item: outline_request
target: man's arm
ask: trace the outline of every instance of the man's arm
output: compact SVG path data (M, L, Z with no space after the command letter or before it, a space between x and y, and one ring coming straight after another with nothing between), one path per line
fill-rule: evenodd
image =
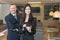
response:
M14 31L18 31L18 29L17 28L13 28L18 24L15 25L14 26L8 17L5 17L5 20L8 27L8 30Z

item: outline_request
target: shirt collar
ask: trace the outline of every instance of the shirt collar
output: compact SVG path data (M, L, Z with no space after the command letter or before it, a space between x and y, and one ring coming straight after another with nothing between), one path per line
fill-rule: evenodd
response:
M14 16L16 16L16 12L14 15L14 13L10 13Z

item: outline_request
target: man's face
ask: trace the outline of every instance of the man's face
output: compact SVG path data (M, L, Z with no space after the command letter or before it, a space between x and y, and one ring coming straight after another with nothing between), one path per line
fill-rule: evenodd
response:
M16 13L17 7L16 9L16 5L10 5L10 12L12 13Z

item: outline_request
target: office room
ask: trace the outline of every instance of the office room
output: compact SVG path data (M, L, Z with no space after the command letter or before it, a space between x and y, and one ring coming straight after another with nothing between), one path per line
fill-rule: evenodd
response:
M30 40L60 40L60 0L0 0L0 40L25 40L24 38L26 37L26 39L27 40L29 40L27 39L28 37L29 39ZM14 16L14 15L18 15L17 18L17 20ZM29 32L25 35L22 34L26 34L25 33L26 31ZM32 26L30 27L24 27L28 25L28 26ZM27 15L29 13L30 13L28 17ZM28 20L28 19L30 16L31 18ZM37 20L32 20L32 19L36 19ZM26 20L24 20L25 18L26 16ZM28 33L29 36L29 37L27 35ZM24 14L25 12L26 14ZM22 25L23 23L23 27ZM22 35L23 35L22 37L21 35ZM26 22L27 21L29 22ZM29 30L30 29L32 30Z

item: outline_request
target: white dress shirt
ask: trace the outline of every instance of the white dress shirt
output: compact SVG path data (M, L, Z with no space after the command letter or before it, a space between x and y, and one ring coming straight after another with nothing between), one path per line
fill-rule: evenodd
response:
M15 13L10 13L15 17L16 21L17 19L16 13L14 14Z

